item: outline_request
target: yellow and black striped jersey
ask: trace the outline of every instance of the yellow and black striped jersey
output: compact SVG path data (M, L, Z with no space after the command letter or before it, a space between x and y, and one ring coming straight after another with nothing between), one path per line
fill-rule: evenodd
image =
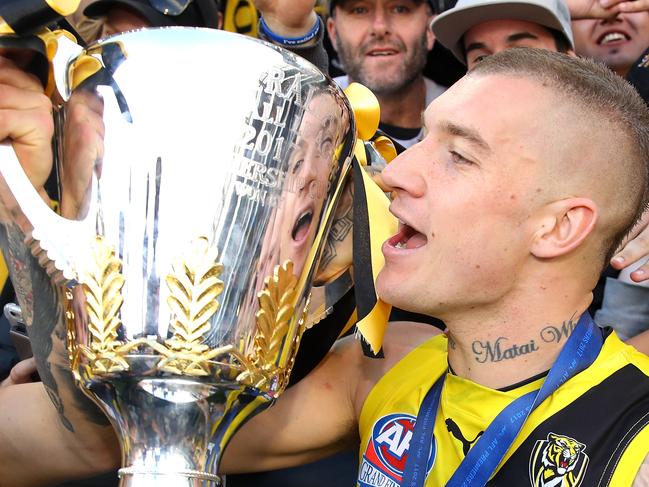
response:
M492 486L574 487L581 486L630 487L642 462L649 452L649 357L622 343L615 334L609 334L596 361L589 368L570 379L534 410L488 484ZM424 397L437 378L447 370L447 338L440 335L419 346L393 367L372 389L363 406L359 422L361 445L358 487L392 487L400 485L417 412ZM426 487L443 487L469 450L500 411L513 400L541 386L544 377L540 376L503 390L490 389L450 373L446 379L434 428L434 441L429 457Z

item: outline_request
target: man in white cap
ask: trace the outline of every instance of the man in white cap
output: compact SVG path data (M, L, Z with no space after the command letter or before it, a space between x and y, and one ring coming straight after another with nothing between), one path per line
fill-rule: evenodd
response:
M608 2L590 2L579 0L459 0L455 6L435 18L432 24L433 33L438 41L452 52L459 60L470 68L486 56L514 47L533 47L574 54L574 46L571 19L604 19L614 17L623 9L627 11L641 11L648 7L638 2L622 2L615 0Z
M432 25L436 38L462 62L470 68L487 56L512 47L533 47L562 52L573 52L573 40L570 22L570 12L564 0L459 0L455 7L445 12L436 18Z

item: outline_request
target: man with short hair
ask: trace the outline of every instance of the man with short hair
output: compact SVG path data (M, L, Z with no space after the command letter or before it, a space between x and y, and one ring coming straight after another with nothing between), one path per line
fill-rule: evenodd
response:
M573 0L459 0L455 6L435 18L432 28L437 40L454 54L456 58L470 68L486 56L513 47L533 47L574 54L575 42L581 39L573 39L571 18L575 27L579 22L592 23L600 23L612 22L608 19L627 15L640 17L649 15L647 2L618 0L604 1ZM641 36L647 37L645 31Z
M648 464L641 466L649 451L649 358L592 325L586 312L600 269L647 204L649 164L649 110L631 87L602 66L544 50L514 49L487 58L425 111L426 138L394 160L382 174L385 189L393 192L391 210L401 221L399 232L382 245L386 263L376 284L380 297L404 309L440 316L448 326L448 335L436 335L429 326L391 324L384 342L385 360L367 359L353 339L344 339L311 374L286 392L274 407L250 420L233 439L223 458L224 472L278 468L312 461L360 442L361 464L358 481L359 486L416 485L407 479L427 477L425 486L443 486L454 474L474 485L509 486L515 485L638 486L649 480ZM38 384L0 388L0 405L11 414L0 417L0 433L13 441L0 442L0 455L13 461L0 463L0 480L17 486L46 471L51 475L115 464L120 459L109 431L89 422L84 411L68 401L65 414L75 432L65 430ZM5 115L0 138L11 138L29 174L39 177L43 151L49 150L48 128L38 125L50 114L47 101L34 92L35 84L3 61L0 80L12 99L0 99Z
M427 61L428 52L432 49L434 40L430 27L434 12L432 2L424 0L332 0L330 4L330 16L327 22L327 30L334 48L347 75L335 79L343 89L351 82L358 82L368 87L378 98L381 110L381 129L402 146L409 147L421 139L421 114L427 105L446 89L422 75Z

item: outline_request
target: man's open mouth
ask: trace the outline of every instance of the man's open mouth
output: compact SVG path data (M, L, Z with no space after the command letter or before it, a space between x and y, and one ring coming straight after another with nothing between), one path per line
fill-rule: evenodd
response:
M392 247L403 249L414 249L422 247L427 244L427 237L422 233L405 223L401 223L398 231L388 242Z
M615 31L609 32L603 34L598 38L597 43L599 45L607 45L616 43L621 42L625 42L630 40L630 36L625 33L621 31Z
M374 48L368 51L367 51L366 55L370 57L379 57L390 56L398 54L399 52L397 49L388 47L384 47L386 48Z
M291 236L294 241L301 241L305 239L309 231L311 224L313 216L313 210L307 210L297 219L292 230Z

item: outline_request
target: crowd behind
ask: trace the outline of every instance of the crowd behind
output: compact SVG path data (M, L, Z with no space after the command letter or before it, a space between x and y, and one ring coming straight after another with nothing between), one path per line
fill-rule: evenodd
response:
M85 0L76 14L68 19L86 43L117 33L139 28L175 25L221 28L267 39L278 33L286 37L300 37L305 23L314 34L305 47L322 44L327 51L329 73L342 89L355 80L375 92L381 107L380 129L393 139L399 151L412 146L423 138L422 112L429 103L443 93L468 70L490 55L514 47L534 47L595 59L629 81L649 104L649 1L523 0L364 0L334 0L314 2L317 19L308 14L289 25L279 12L296 8L292 2L213 0L195 0L178 16L165 15L145 0ZM649 352L649 264L645 264L649 253L648 213L611 259L598 284L590 310L601 327L613 327L622 339L629 340L642 351ZM348 452L306 467L270 473L228 477L228 486L353 485L356 477L357 452ZM4 316L0 325L0 378L5 384L31 380L34 370L29 362L23 362L9 336L10 324ZM115 473L66 485L117 485ZM2 295L2 306L13 301L8 281ZM264 22L259 23L260 12L264 12Z

